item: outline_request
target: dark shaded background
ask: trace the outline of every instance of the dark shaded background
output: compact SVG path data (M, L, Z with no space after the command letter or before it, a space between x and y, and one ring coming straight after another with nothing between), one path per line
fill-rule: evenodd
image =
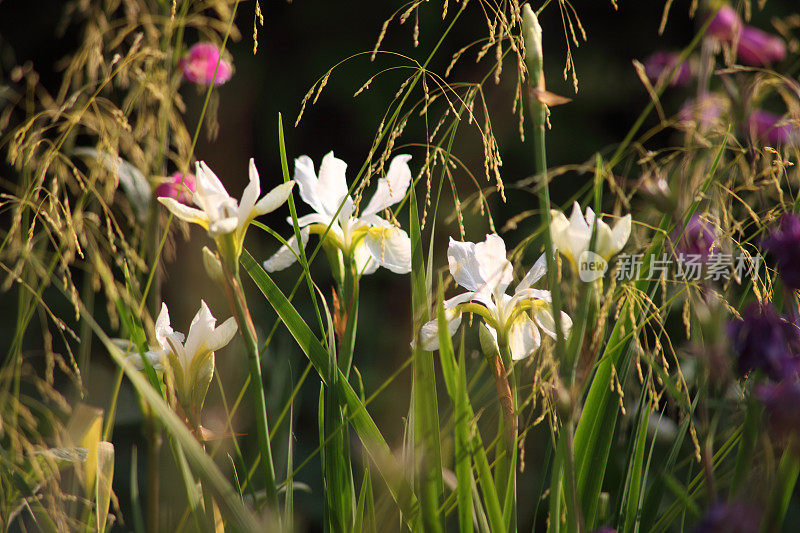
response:
M381 57L372 64L365 55L334 72L316 105L308 107L298 127L292 127L305 92L331 66L354 53L371 50L383 22L402 2L333 2L329 0L297 0L291 4L279 1L262 2L266 24L259 32L259 53L252 55L252 2L242 2L237 22L245 37L229 46L236 70L232 81L220 88L219 137L211 143L202 136L195 155L216 170L235 197L245 184L248 158L255 157L265 190L281 181L277 136L277 115L283 113L289 159L308 153L317 164L330 149L350 164L351 173L361 166L385 109L403 79L391 74L377 79L366 92L353 99L353 93L375 72L394 63ZM660 49L679 49L689 43L697 24L688 17L688 0L675 1L664 36L657 35L664 2L621 1L617 12L608 1L574 1L589 40L572 49L580 83L578 95L563 75L566 42L560 15L554 1L542 14L548 90L574 98L571 104L553 109L548 140L548 161L551 166L580 163L621 140L649 100L630 63ZM408 340L410 335L408 278L381 271L363 280L356 365L369 395L409 357ZM32 61L46 87L55 92L61 73L53 66L79 43L73 27L62 38L53 35L63 7L60 0L6 1L0 7L0 35L19 63ZM193 227L189 243L180 238L174 260L167 264L164 292L176 329L185 329L203 297L220 320L228 316L225 303L203 274L200 251L206 236ZM503 160L502 175L508 185L532 174L532 144L520 141L511 105L515 81L513 62L507 61L501 85L487 84L487 98ZM272 421L304 368L306 361L281 329L271 345L265 369ZM420 7L420 47L411 47L413 19L402 26L392 23L381 49L401 51L422 62L449 21L441 21L440 1ZM128 500L128 473L125 467L131 445L144 446L134 394L125 387L120 401L119 424L114 437L118 460L115 485L123 506ZM409 396L409 373L405 373L374 401L370 410L392 446L400 445ZM312 373L295 405L296 464L318 445L315 416L318 382ZM475 0L432 62L432 70L442 73L455 49L486 35L486 24ZM298 477L312 487L312 494L297 494L296 509L312 529L319 527L323 511L318 457ZM218 353L217 362L230 402L247 374L237 346ZM98 346L87 401L102 407L107 401L113 368ZM503 205L495 194L490 199L498 229L508 217L537 206L535 197L527 191L507 190L508 203ZM459 135L456 152L477 175L482 176L482 149L473 134ZM473 51L463 58L450 79L475 81L484 75L493 60L493 52L476 65ZM521 498L532 493L538 480L539 444L528 444L528 470L520 485ZM253 287L249 287L254 316L263 340L275 318ZM797 3L792 0L768 0L766 11L754 13L754 24L768 29L770 17L788 13ZM258 260L273 252L278 243L252 228L246 245ZM561 202L588 178L569 173L554 186L554 201ZM180 89L188 103L187 122L192 130L202 104L202 95L186 84ZM399 143L419 142L426 135L421 121L410 123ZM210 394L205 420L212 428L222 414L216 392ZM466 221L468 240L481 240L488 226L476 217ZM689 93L679 90L664 95L664 107L673 114ZM457 226L438 221L437 244L443 250L448 235L457 234ZM262 221L289 235L284 209ZM314 278L324 290L331 290L326 264L318 263ZM297 267L275 277L287 292L299 275ZM176 476L164 475L164 497L181 492ZM313 321L307 293L301 290L296 304L307 319ZM530 224L504 236L512 245L531 232ZM251 426L245 407L234 423L245 431ZM418 170L423 153L413 148L412 171ZM275 456L285 455L285 432L281 432ZM653 147L672 141L666 134L653 141ZM464 175L456 176L467 191L474 190ZM30 335L27 347L38 346L34 334ZM190 32L186 36L189 46L198 38ZM165 460L164 473L172 471Z

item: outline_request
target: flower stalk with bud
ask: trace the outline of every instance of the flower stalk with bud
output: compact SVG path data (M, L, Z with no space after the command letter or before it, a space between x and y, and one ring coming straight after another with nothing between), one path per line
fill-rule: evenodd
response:
M212 278L222 282L224 288L246 347L250 368L252 397L256 408L256 417L262 468L268 501L274 503L277 495L265 401L261 375L260 356L255 328L248 309L239 274L239 261L247 228L255 217L271 212L286 202L295 183L291 181L280 184L260 199L260 179L252 158L249 164L249 181L239 202L230 196L221 181L204 162L197 163L195 203L199 208L189 207L172 198L158 198L177 218L202 226L216 243L217 254L204 250L204 262Z
M491 234L482 242L476 243L451 240L448 249L448 263L451 274L457 283L468 291L444 301L449 333L453 335L460 324L463 313L475 313L483 319L480 329L481 346L493 372L502 411L496 473L503 499L516 506L517 424L517 375L513 370L513 363L529 357L539 349L541 342L540 330L555 339L557 330L567 332L573 324L569 316L562 312L558 321L553 316L550 291L532 288L546 273L545 256L541 257L515 288L513 296L505 293L512 280L513 267L506 257L505 243L497 234ZM420 329L420 341L426 350L438 349L438 320L431 320Z
M551 222L551 207L547 174L545 131L548 113L546 99L541 96L545 88L543 68L542 29L537 17L530 5L526 4L523 9L523 20L522 29L526 53L526 61L530 82L529 96L534 142L534 155L536 171L540 178L539 197L539 204L542 215L542 230L547 267L548 285L551 291L552 307L556 313L560 313L562 302L555 261L553 244L550 232ZM561 517L560 509L562 484L561 470L565 471L569 507L573 512L567 513L568 520L573 525L579 523L578 514L577 493L572 445L574 438L574 423L572 410L568 405L562 414L564 421L563 432L559 435L557 451L552 472L550 499L553 504L551 508L551 516ZM556 359L561 362L562 378L568 390L572 384L574 363L578 354L565 354L565 336L560 323L557 319L554 323Z
M358 305L359 281L362 275L374 273L381 266L395 273L403 274L411 271L411 256L410 239L406 232L378 215L404 198L411 183L411 172L408 166L410 155L397 155L391 162L386 176L379 179L375 193L363 210L357 214L354 200L350 197L345 174L347 165L330 152L324 157L317 175L312 160L306 155L295 160L295 178L301 198L315 212L298 218L300 244L294 236L263 264L268 272L283 270L293 264L301 247L305 247L311 233L321 235L322 244L339 287L339 306L338 321L343 334L340 338L339 364L345 376L349 375L353 354Z
M294 177L302 199L314 212L298 218L296 234L264 263L265 271L272 272L288 268L302 253L312 232L319 235L338 288L334 294L333 311L334 328L339 346L330 348L345 379L349 376L353 361L358 313L359 283L362 275L374 273L381 266L395 273L403 274L411 271L411 250L410 239L406 232L378 214L404 199L411 182L411 172L408 166L409 155L398 155L392 159L386 175L378 180L376 191L364 209L357 213L356 203L349 193L346 177L346 163L330 153L324 157L317 173L310 158L304 155L296 159ZM333 465L325 471L332 523L347 528L352 527L352 509L348 508L348 500L339 498L335 491L349 492L353 489L348 433L342 429L347 424L336 387L327 387L326 398L325 430L327 443L323 452L325 465Z

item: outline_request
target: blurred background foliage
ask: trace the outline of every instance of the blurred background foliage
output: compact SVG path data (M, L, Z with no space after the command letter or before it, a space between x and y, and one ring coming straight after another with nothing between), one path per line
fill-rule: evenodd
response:
M278 112L283 114L289 160L307 153L316 163L330 150L350 164L350 179L365 159L382 117L407 73L391 72L375 79L366 91L353 95L378 70L398 64L398 59L381 54L371 63L368 52L349 60L333 72L315 105L308 105L299 124L294 126L305 93L335 64L358 53L371 51L386 19L403 4L395 1L363 1L297 0L293 2L261 1L265 24L258 29L258 51L253 56L253 2L242 2L236 21L242 36L227 45L236 67L232 81L217 89L218 136L212 140L202 133L194 156L209 163L236 197L246 183L248 158L255 158L265 190L281 181L277 136ZM571 103L553 109L547 147L550 167L585 163L623 138L649 99L630 61L643 60L657 50L681 50L695 34L701 20L688 16L692 1L677 0L672 4L665 31L659 36L663 2L627 1L573 0L587 38L577 46L567 34L555 2L539 15L544 31L545 71L549 91L572 98ZM0 4L0 74L5 82L17 65L31 65L45 89L57 93L63 73L63 59L80 45L80 25L63 25L63 0L6 0ZM377 389L409 359L410 324L408 279L381 270L362 282L356 366L368 393ZM531 140L522 141L511 108L516 82L511 59L498 85L486 83L486 97L503 163L501 172L506 188L506 203L495 193L488 197L496 226L508 243L515 244L534 230L534 218L507 229L507 219L538 206L534 192L514 189L514 184L532 175L533 161ZM201 263L200 248L208 236L194 225L185 236L179 233L166 257L162 298L169 304L173 323L183 330L203 297L220 320L227 318L224 298L208 280ZM280 328L269 348L264 370L270 417L274 420L306 367L306 360ZM439 1L422 5L418 12L419 44L414 47L414 17L401 25L394 19L381 46L423 62L446 26ZM371 404L371 413L391 445L402 441L411 373L403 372ZM145 449L139 407L131 387L123 384L113 440L118 462L130 456L132 446ZM316 448L316 379L313 374L294 403L296 465ZM486 35L486 23L480 9L470 9L451 32L430 67L435 72L445 71L455 50ZM114 366L99 343L94 347L84 403L106 406L113 383ZM297 480L311 486L311 493L298 493L295 504L310 530L321 530L323 505L318 467L301 469ZM235 356L238 339L216 359L229 403L248 373L241 358ZM482 180L483 148L473 130L464 128L456 140L455 154ZM519 489L520 503L535 492L542 449L536 446L548 439L546 426L539 438L529 438L525 462L528 469ZM14 331L16 288L0 294L0 353L6 353ZM494 60L492 52L476 64L474 48L457 63L451 79L475 81L483 77ZM753 9L752 22L765 28L797 9L796 0L768 0L763 10ZM569 171L555 181L550 195L559 206L590 176ZM245 244L256 259L264 259L278 247L277 241L253 227ZM180 90L186 105L185 118L191 132L202 107L204 93L185 83ZM216 386L212 386L205 410L206 426L223 428L225 411ZM437 267L447 266L443 254L448 235L458 235L458 223L451 218L437 221ZM466 238L477 242L489 228L483 216L466 211ZM260 338L265 338L276 315L264 304L252 306ZM114 486L126 517L130 481L128 468L118 468ZM424 122L419 119L409 123L396 148L425 139ZM673 89L662 98L666 112L673 115L690 95L689 89ZM669 129L647 142L647 150L681 143L679 133ZM42 349L41 328L30 327L23 348L28 357ZM163 499L182 497L177 475L162 474ZM288 232L283 209L260 219L286 236ZM246 400L232 425L254 436ZM568 43L576 66L578 93L564 70ZM291 287L300 273L297 268L275 275L279 287ZM458 190L474 191L474 185L464 171L454 171ZM305 317L313 316L307 296L301 292L294 303ZM416 172L425 152L409 145L412 170ZM325 290L328 269L318 263L313 279ZM14 183L15 171L3 160L1 180ZM484 401L491 400L493 384L489 382L476 393ZM277 439L275 458L285 457L285 438ZM53 309L58 316L72 312L64 300ZM162 454L164 473L174 469L170 455ZM190 46L200 37L190 28L184 41ZM452 213L452 198L444 197L443 213ZM611 464L610 479L626 466ZM174 524L180 517L167 515L163 524ZM213 445L228 451L229 443L224 439ZM657 116L651 115L644 128L657 124ZM796 63L788 72L797 75Z

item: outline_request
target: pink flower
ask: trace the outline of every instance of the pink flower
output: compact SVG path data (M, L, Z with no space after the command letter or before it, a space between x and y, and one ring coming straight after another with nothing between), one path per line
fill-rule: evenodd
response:
M679 67L680 55L672 52L658 51L651 55L644 63L646 74L651 83L656 84L662 76L670 76L674 69L678 66L677 71L671 79L669 85L672 86L680 86L684 85L690 81L692 73L689 65L686 61L682 62Z
M783 60L786 55L786 46L783 40L778 36L769 34L757 28L749 26L745 26L742 30L738 40L737 51L737 56L741 63L752 66L768 66Z
M707 29L707 35L711 36L719 40L730 42L741 32L742 22L735 10L726 4L719 10Z
M772 145L778 145L792 143L798 139L798 131L794 122L787 117L780 116L763 110L756 110L748 117L747 124L748 131L752 134L754 138Z
M185 174L177 172L168 177L166 182L160 184L156 189L155 193L156 197L166 197L175 199L179 202L188 205L193 203L193 194L196 190L195 176L189 173Z
M178 66L183 72L186 79L191 82L201 85L210 85L213 79L214 85L220 85L230 80L233 72L232 64L220 55L220 51L217 46L211 43L197 43L190 49L188 54L180 61Z
M717 124L725 112L727 107L727 102L724 97L713 93L702 93L697 100L691 99L686 101L679 111L678 116L680 121L688 125L695 123L702 128L707 129Z

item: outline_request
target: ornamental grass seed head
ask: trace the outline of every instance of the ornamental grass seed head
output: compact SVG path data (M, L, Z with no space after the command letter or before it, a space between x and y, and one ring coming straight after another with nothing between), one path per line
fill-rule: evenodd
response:
M354 261L358 274L372 274L381 266L395 273L403 274L411 271L411 245L407 233L377 214L399 202L405 197L411 182L411 173L408 163L411 155L399 155L393 158L386 175L378 180L376 191L367 205L360 213L356 213L354 203L348 192L346 177L346 163L329 152L323 159L317 176L312 160L306 155L295 159L295 177L301 198L315 212L298 218L301 240L304 248L311 232L325 237L323 244L333 256L346 261ZM299 253L299 246L294 236L264 263L264 269L270 272L284 269L294 263Z
M513 268L506 256L506 248L503 239L495 234L489 234L484 241L478 243L457 241L451 238L448 250L448 263L450 272L457 284L469 291L444 301L444 306L448 321L449 335L453 335L460 324L462 314L466 312L479 314L484 320L481 333L481 343L487 356L502 352L498 346L506 343L512 360L521 360L533 354L541 344L540 330L555 339L555 323L552 313L550 291L531 288L546 272L545 256L541 257L515 288L513 296L506 294L506 290L512 281ZM420 340L424 349L431 351L439 348L438 321L433 319L422 326L420 333ZM561 316L562 332L566 336L572 325L570 317L562 311Z
M231 79L233 72L233 67L231 62L221 56L220 49L214 44L207 42L194 44L185 56L180 60L178 67L183 71L183 75L189 82L204 86L213 84L218 87Z
M678 113L678 118L680 122L677 126L684 129L689 129L689 127L698 127L704 130L712 128L718 129L726 127L724 116L729 106L729 102L724 96L714 93L704 92L696 99L689 99L683 104Z
M249 161L249 182L244 191L240 202L231 197L218 177L203 161L196 164L196 189L194 201L198 208L189 207L172 198L158 198L178 218L202 226L215 241L223 263L230 269L236 269L241 252L246 231L249 225L255 217L271 212L286 202L294 185L293 181L280 184L260 199L260 180L253 158Z

